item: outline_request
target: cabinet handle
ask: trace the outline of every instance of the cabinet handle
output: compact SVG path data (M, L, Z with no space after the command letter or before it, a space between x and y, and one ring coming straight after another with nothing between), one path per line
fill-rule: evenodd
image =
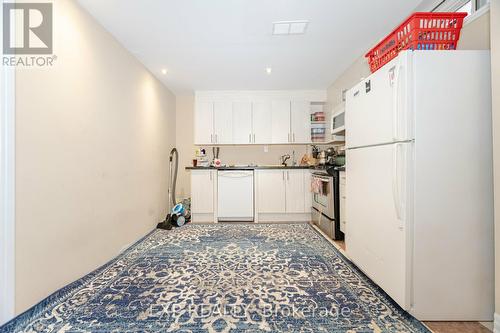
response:
M211 137L210 142L213 143L213 134L211 134Z
M249 143L252 143L252 134L249 134Z
M257 142L256 141L255 138L255 134L253 134L253 143Z
M291 139L290 141L290 133L288 133L288 141L290 144Z
M219 135L215 134L215 143L218 143L218 136Z
M292 134L293 138L292 141L295 142L295 133Z
M285 180L285 171L282 172L282 178L284 182Z

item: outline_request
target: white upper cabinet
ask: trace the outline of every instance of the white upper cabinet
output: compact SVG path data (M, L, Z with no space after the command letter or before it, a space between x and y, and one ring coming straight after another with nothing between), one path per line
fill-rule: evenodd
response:
M260 144L306 144L311 143L310 126L310 101L320 102L326 100L326 91L207 91L203 92L196 92L196 99L194 117L195 145Z
M268 144L272 142L272 129L271 102L267 101L258 101L252 103L252 122L253 134L252 139L254 144Z
M280 143L291 143L290 120L290 100L276 100L271 102L272 128L272 139L271 143L279 144Z
M233 123L232 127L233 137L233 144L249 144L253 143L254 136L252 130L252 102L233 102L233 115L232 119Z
M230 101L215 101L214 104L214 139L213 143L218 144L233 144L233 103Z
M201 101L196 104L194 116L194 132L195 138L194 140L195 144L214 144L214 135L213 126L214 122L213 111L214 102L209 102Z
M310 102L304 101L291 101L291 143L310 143L311 141Z
M310 111L310 102L306 101L298 101L280 100L272 102L272 143L302 143L306 144L311 142Z

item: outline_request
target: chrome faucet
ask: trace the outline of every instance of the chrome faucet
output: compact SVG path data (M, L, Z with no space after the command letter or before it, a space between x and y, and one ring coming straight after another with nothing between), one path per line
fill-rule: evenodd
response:
M287 160L288 160L292 157L288 154L285 154L280 157L280 161L282 165L286 167L287 165Z

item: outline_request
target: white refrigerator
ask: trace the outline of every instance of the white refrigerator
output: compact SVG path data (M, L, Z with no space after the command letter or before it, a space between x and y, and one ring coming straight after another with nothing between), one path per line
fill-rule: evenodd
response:
M403 308L421 320L492 320L494 295L493 190L492 153L490 54L486 51L404 51L394 60L348 91L346 101L347 191L346 212L346 242L347 254L356 265Z

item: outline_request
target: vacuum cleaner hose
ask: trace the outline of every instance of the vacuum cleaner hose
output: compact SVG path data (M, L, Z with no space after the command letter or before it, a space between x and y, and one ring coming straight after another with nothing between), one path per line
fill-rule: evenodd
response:
M173 148L170 153L169 162L170 160L170 176L171 182L170 186L171 202L173 208L176 204L176 181L178 169L178 152L176 148ZM175 155L175 160L174 167L172 170L172 164L174 155Z

